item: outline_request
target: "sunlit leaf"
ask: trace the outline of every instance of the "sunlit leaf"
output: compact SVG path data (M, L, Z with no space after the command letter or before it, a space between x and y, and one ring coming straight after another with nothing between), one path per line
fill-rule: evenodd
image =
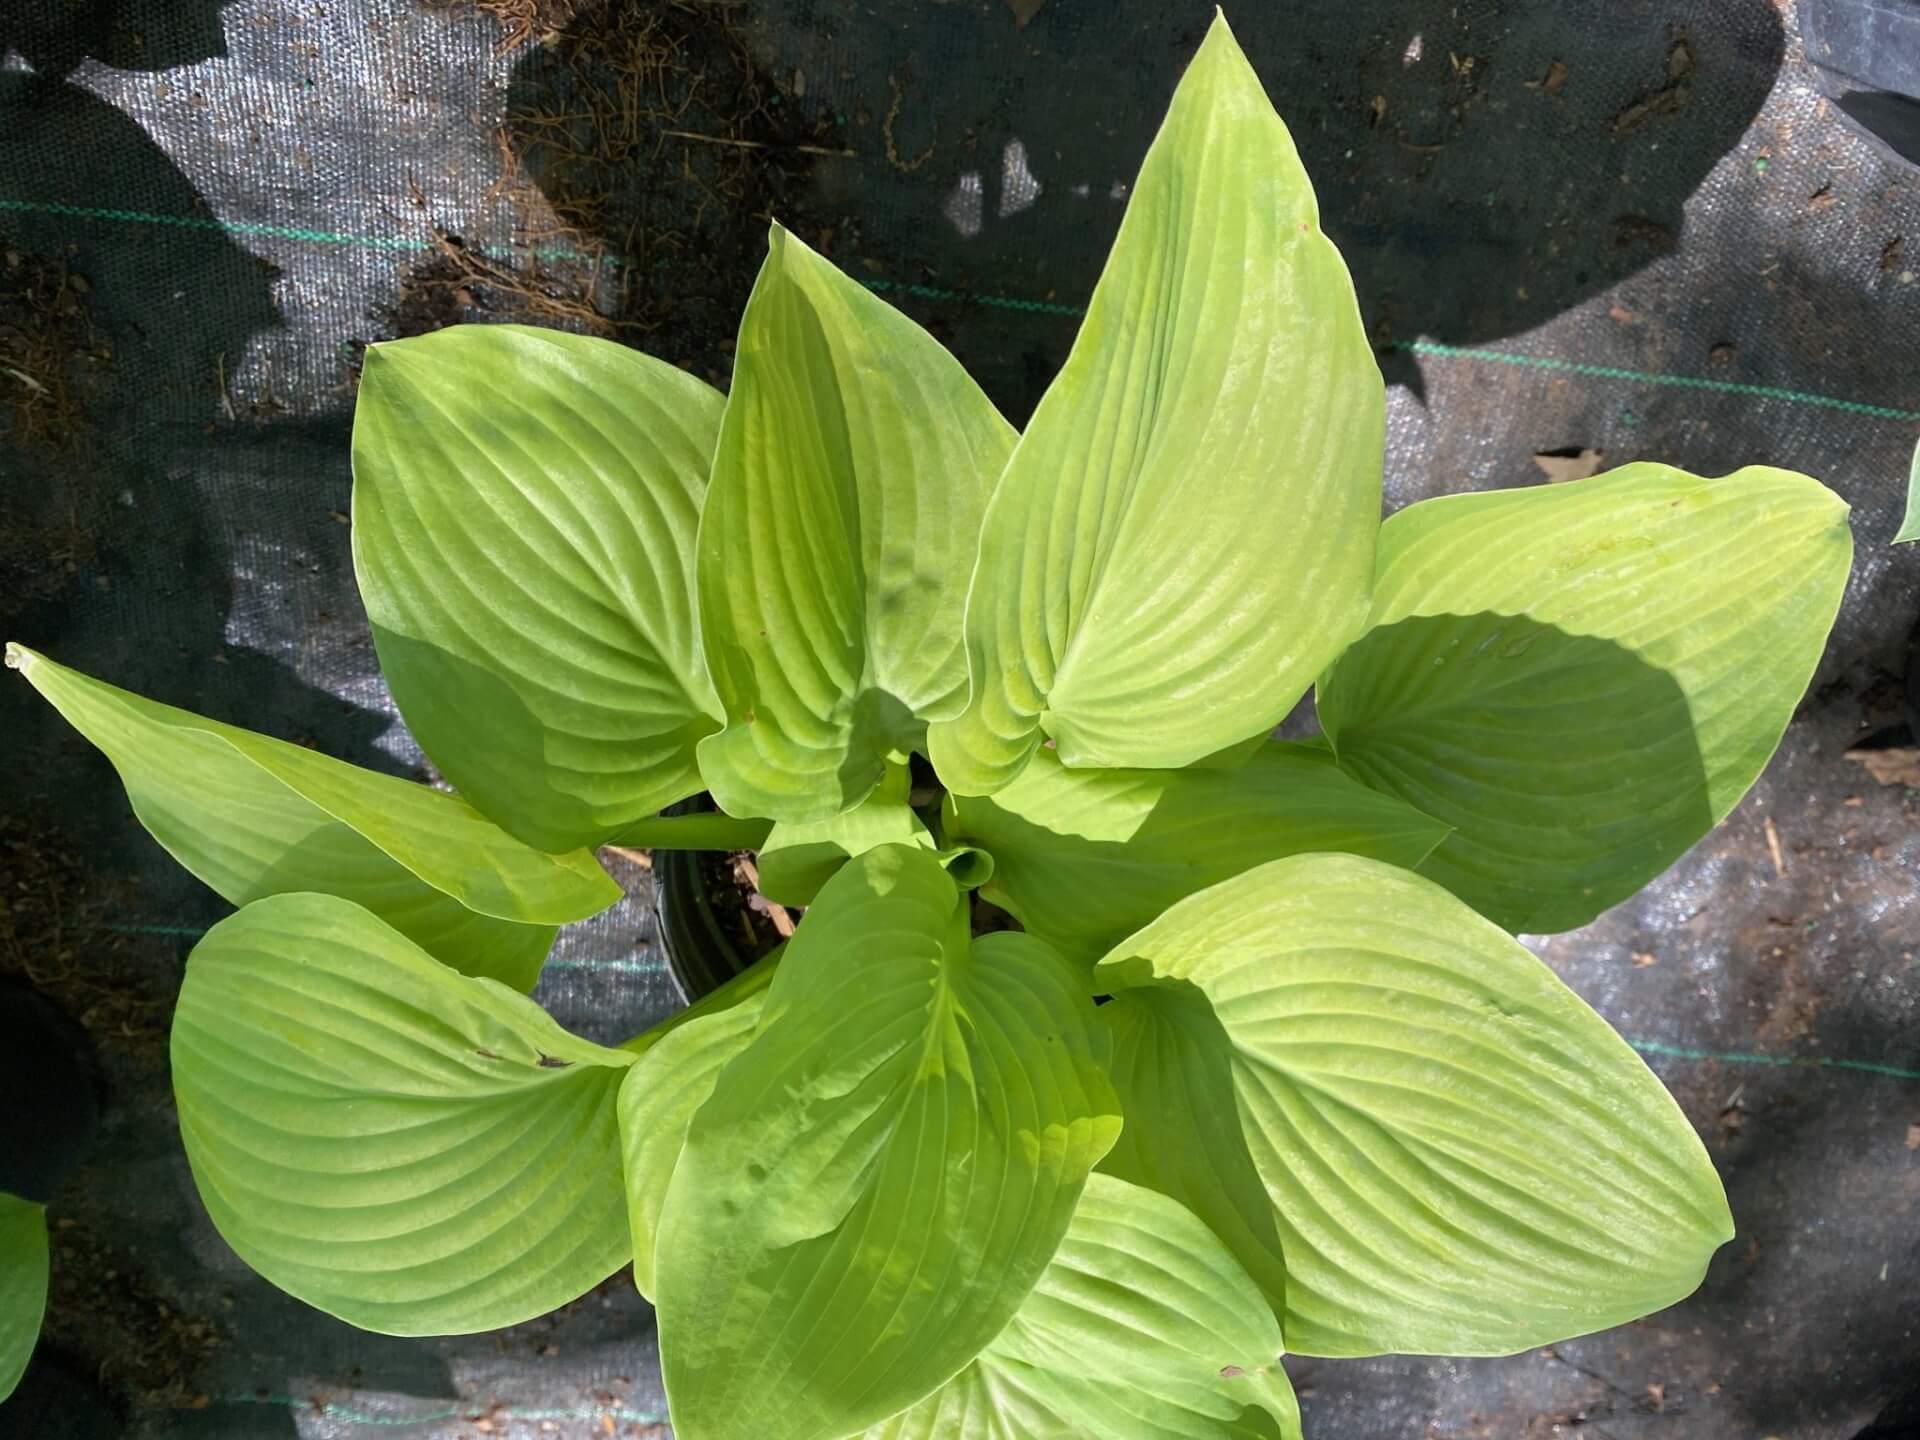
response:
M1033 936L1001 933L970 942L959 892L929 851L890 845L854 857L826 886L789 943L750 1044L721 1070L711 1096L695 1114L668 1191L653 1255L663 1371L676 1431L705 1440L834 1440L906 1409L953 1376L1007 1325L1059 1245L1090 1168L1112 1143L1120 1121L1100 1060L1092 1005L1066 962Z
M360 1328L401 1335L462 1333L496 1328L545 1314L605 1279L630 1258L615 1100L633 1054L588 1043L565 1032L533 1002L491 981L460 976L360 907L327 895L295 894L259 900L210 930L192 952L172 1025L171 1062L181 1132L202 1200L221 1235L248 1264L282 1289Z
M636 1284L643 1296L654 1297L654 1244L672 1175L694 1114L712 1093L719 1070L744 1048L755 1032L775 966L771 955L703 999L624 1046L639 1055L620 1087L619 1112Z
M1231 1247L1278 1306L1290 1350L1311 1354L1505 1354L1622 1323L1674 1303L1697 1287L1710 1255L1733 1234L1724 1194L1702 1145L1670 1096L1629 1047L1529 951L1430 881L1358 856L1312 855L1274 861L1185 900L1113 950L1095 976L1115 997L1098 1012L1115 1033L1114 1073L1128 1128L1102 1168L1183 1201Z
M913 322L776 225L768 256L746 309L699 542L699 583L704 645L729 728L700 744L700 768L722 810L794 821L824 820L858 804L879 783L886 763L923 744L925 723L957 712L968 685L960 622L983 510L1015 435L954 358Z
M1348 851L1412 868L1446 836L1447 827L1343 774L1324 747L1268 741L1238 769L1140 770L1069 770L1044 749L1011 784L989 797L948 796L946 834L981 847L994 857L994 873L982 892L1071 957L1090 962L1179 899L1264 861L1311 851Z
M694 744L719 726L719 708L700 653L693 587L693 543L723 402L710 385L614 342L514 325L466 325L368 347L353 425L353 558L384 675L410 729L443 773L481 812L529 843L555 852L599 843L700 788Z
M1004 787L1048 738L1067 766L1178 768L1273 727L1362 625L1373 568L1382 476L1384 393L1344 263L1320 229L1313 192L1288 134L1222 19L1215 19L1143 164L1117 238L1070 356L1038 405L988 509L965 619L972 692L965 714L930 728L931 758L949 789L976 796Z
M531 849L490 823L457 797L139 697L57 664L22 646L8 646L8 661L115 765L141 824L188 870L235 905L286 892L314 891L338 895L362 905L454 968L530 990L559 923L584 918L618 899L621 891L585 850L556 856Z
M820 822L778 822L757 855L761 894L786 905L806 906L849 857L884 844L908 844L934 848L933 838L910 804L911 779L906 764L891 764L876 789L854 809Z
M1100 1174L1090 1178L1059 1251L1011 1323L954 1379L910 1410L863 1433L861 1440L1268 1440L1300 1440L1299 1410L1280 1360L1282 1334L1262 1295L1221 1242L1184 1207L1150 1190Z

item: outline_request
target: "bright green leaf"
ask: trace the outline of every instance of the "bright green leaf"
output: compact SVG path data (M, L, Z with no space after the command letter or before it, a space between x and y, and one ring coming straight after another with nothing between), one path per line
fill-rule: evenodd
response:
M699 588L706 653L729 727L700 744L700 769L722 810L794 821L824 820L858 804L880 781L886 762L924 744L924 723L954 714L965 701L967 677L960 623L984 508L1015 434L951 355L914 323L776 225L767 259L746 308L699 541Z
M1910 465L1907 501L1905 512L1900 529L1891 543L1898 544L1920 540L1920 446L1916 446Z
M1637 891L1731 811L1766 765L1815 670L1847 581L1852 547L1844 503L1814 480L1784 471L1751 468L1712 481L1650 463L1574 483L1426 500L1397 513L1383 530L1370 631L1334 665L1317 695L1321 721L1346 771L1456 828L1420 869L1514 932L1574 928Z
M1005 786L1049 736L1067 766L1178 768L1274 726L1363 624L1374 561L1384 444L1384 393L1345 266L1318 226L1316 201L1290 138L1224 23L1217 18L1149 151L1077 341L1021 439L988 509L965 620L973 694L962 717L930 727L931 759L948 788L977 796Z
M1120 1122L1098 1049L1093 1009L1069 965L1033 936L1001 933L970 943L960 894L932 854L912 846L884 846L855 857L826 885L786 950L751 1043L722 1069L712 1095L695 1115L673 1174L656 1241L654 1261L664 1378L677 1432L701 1440L833 1440L898 1413L950 1379L1008 1323L1058 1247L1092 1164L1110 1147Z
M700 788L694 744L718 727L719 708L700 655L691 557L723 400L704 382L616 343L542 329L470 324L368 348L360 384L353 435L355 567L383 671L410 730L448 779L484 814L529 843L554 852L599 843Z
M621 891L586 851L555 856L531 849L500 830L457 797L133 695L13 644L6 658L115 765L141 824L188 870L235 905L286 892L320 891L356 901L455 968L528 990L534 985L558 924L588 916L618 899Z
M211 929L191 953L172 1028L171 1061L181 1132L202 1200L220 1233L246 1263L284 1290L360 1328L401 1335L462 1333L496 1328L545 1314L605 1279L630 1258L616 1111L618 1088L634 1056L572 1037L530 1000L490 981L459 976L362 908L331 896L293 893L258 901Z
M972 842L992 854L996 867L984 893L1071 957L1091 962L1179 899L1270 859L1312 851L1344 851L1412 868L1446 836L1447 827L1341 773L1325 749L1287 742L1268 742L1239 769L1143 770L1069 770L1049 751L1040 752L1015 781L989 798L947 797L947 836Z
M48 1236L43 1206L10 1194L0 1193L0 1403L5 1401L23 1377L38 1340L47 1298L49 1270Z
M1150 1190L1100 1174L1090 1178L1061 1247L1010 1325L955 1379L911 1409L865 1432L861 1440L1265 1440L1300 1440L1299 1410L1280 1360L1281 1332L1263 1296L1222 1243L1184 1207Z
M755 1034L775 967L770 956L718 990L627 1045L639 1055L620 1088L619 1111L636 1286L649 1300L655 1296L654 1244L672 1176L695 1113L711 1094L720 1069L742 1050Z
M1670 1096L1624 1041L1525 948L1430 881L1361 857L1317 855L1278 860L1193 896L1114 949L1095 974L1115 999L1099 1013L1116 1031L1114 1074L1128 1118L1126 1138L1102 1168L1180 1199L1224 1239L1284 1310L1282 1327L1295 1353L1347 1356L1381 1353L1505 1354L1625 1322L1680 1300L1698 1285L1710 1255L1734 1233L1723 1190L1702 1145ZM1262 1215L1249 1187L1257 1182L1269 1205Z
M906 764L889 764L878 788L851 810L823 821L776 823L758 855L759 890L768 898L790 906L806 906L848 858L884 844L906 844L934 848L932 836L910 805L911 778Z

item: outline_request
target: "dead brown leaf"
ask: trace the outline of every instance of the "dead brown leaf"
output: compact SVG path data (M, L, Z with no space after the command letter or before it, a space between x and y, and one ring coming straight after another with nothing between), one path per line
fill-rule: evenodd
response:
M1911 1151L1920 1150L1920 1122L1908 1125L1905 1141L1905 1147Z
M1568 447L1558 450L1536 452L1532 458L1550 483L1563 483L1589 478L1602 470L1605 452L1591 447Z
M1636 968L1648 968L1658 964L1658 957L1651 953L1645 952L1632 952L1632 965Z
M1874 780L1883 787L1900 785L1920 790L1920 747L1890 747L1879 749L1849 749L1843 753L1843 758L1863 766Z
M1636 312L1622 305L1616 303L1611 305L1608 312L1609 316L1615 323L1623 325L1638 324L1639 318Z
M1664 1383L1649 1383L1645 1388L1653 1409L1656 1413L1664 1411L1666 1387Z
M1015 19L1017 28L1024 29L1038 14L1044 7L1048 0L1005 0Z
M1831 208L1838 203L1838 197L1833 194L1831 185L1823 185L1808 198L1807 209L1813 212L1820 212Z
M1540 83L1542 93L1550 96L1559 94L1564 87L1569 73L1568 68L1563 62L1556 60L1551 63L1545 77Z

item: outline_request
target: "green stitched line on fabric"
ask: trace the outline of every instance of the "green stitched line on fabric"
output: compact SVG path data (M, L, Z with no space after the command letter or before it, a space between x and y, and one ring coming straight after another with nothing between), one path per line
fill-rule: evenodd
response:
M107 207L94 207L55 202L29 201L0 197L0 211L35 213L74 218L291 239L309 243L391 251L424 252L439 248L431 241L393 236L375 236L245 221L224 222L211 216L175 215ZM583 261L593 258L581 252L562 248L535 248L530 252L539 258Z
M614 1407L528 1409L499 1407L489 1409L448 1405L440 1409L402 1416L373 1414L335 1403L290 1395L250 1395L223 1396L223 1403L268 1405L300 1410L353 1425L369 1427L398 1428L429 1424L449 1419L474 1420L492 1418L533 1422L574 1420L592 1422L606 1416L621 1424L661 1425L667 1423L666 1416Z
M1920 424L1920 412L1783 387L1656 372L1419 340L1391 348L1441 358L1470 360L1588 377L1777 400L1874 418ZM0 209L77 218L270 236L321 244L416 252L434 250L432 242L401 237L364 235L243 221L224 222L209 216L171 215L137 210L0 198ZM1059 302L956 290L923 284L868 278L862 282L874 292L1071 318L1084 317L1084 307ZM594 257L572 250L535 248L530 252L538 258L583 261ZM621 264L619 257L607 256L611 264Z
M1392 348L1445 358L1458 358L1577 375L1655 385L1696 389L1790 402L1909 423L1920 423L1920 413L1793 389L1685 375L1645 372L1625 368L1420 340Z
M1787 1056L1745 1052L1716 1052L1652 1041L1632 1039L1628 1042L1642 1054L1698 1061L1710 1061L1787 1068L1835 1069L1907 1080L1920 1080L1920 1069L1911 1069L1884 1063L1818 1056Z

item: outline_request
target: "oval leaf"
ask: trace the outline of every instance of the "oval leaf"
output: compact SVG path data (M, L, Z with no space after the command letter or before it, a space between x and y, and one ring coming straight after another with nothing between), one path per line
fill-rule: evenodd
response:
M46 1304L49 1273L49 1252L44 1206L10 1194L0 1193L0 1403L12 1394L26 1370L38 1340Z
M859 855L828 883L788 946L752 1042L721 1071L712 1096L695 1114L669 1188L654 1253L663 1370L676 1430L706 1440L833 1440L913 1405L963 1368L1011 1319L1060 1243L1089 1170L1111 1144L1120 1120L1095 1048L1093 1009L1065 962L1034 937L1000 933L970 944L960 895L932 853L893 845Z
M1283 1329L1294 1352L1341 1356L1382 1353L1505 1354L1625 1322L1675 1302L1696 1288L1711 1254L1733 1234L1724 1194L1702 1145L1672 1099L1631 1049L1529 951L1430 881L1360 857L1317 855L1277 860L1190 898L1113 950L1095 974L1116 996L1100 1013L1116 1030L1115 1078L1128 1115L1128 1142L1107 1158L1109 1171L1183 1200L1234 1249L1267 1291L1284 1283ZM1248 1198L1256 1181L1268 1201L1265 1215Z
M274 894L317 890L359 903L458 970L531 990L558 924L586 917L618 899L621 891L587 851L551 856L516 841L455 796L148 700L81 674L14 644L6 659L115 765L140 823L190 872L237 906Z
M1215 19L1144 162L1117 239L1067 362L1042 399L989 506L965 619L973 693L962 717L930 728L931 758L949 789L978 796L1007 784L1048 736L1067 766L1178 768L1276 724L1363 623L1373 568L1384 448L1384 393L1345 266L1319 227L1315 199L1291 140L1222 19Z
M716 800L728 813L798 821L826 819L859 803L878 783L888 758L922 746L925 722L950 715L964 702L967 679L960 623L982 513L1015 434L951 355L920 327L775 225L768 255L747 306L699 540L699 581L704 644L729 727L700 746L700 767Z
M1184 1207L1155 1192L1101 1174L1089 1179L1060 1249L1011 1323L956 1379L905 1413L865 1432L861 1440L1276 1440L1300 1440L1298 1406L1280 1361L1281 1332L1261 1293L1223 1244Z
M1320 718L1346 771L1455 827L1421 869L1511 931L1572 929L1639 890L1731 811L1769 760L1818 663L1847 581L1852 547L1845 503L1811 478L1757 467L1714 480L1643 463L1570 484L1421 501L1395 515L1384 528L1370 631L1335 664L1317 695Z
M213 928L191 953L172 1028L171 1061L182 1136L200 1194L217 1228L242 1259L283 1290L361 1328L398 1335L467 1333L541 1316L603 1280L630 1258L616 1114L618 1086L634 1056L574 1038L529 1000L491 982L459 976L362 908L335 897L302 893L261 899Z
M993 856L995 869L983 892L1064 953L1088 963L1185 896L1268 860L1311 851L1343 851L1412 868L1446 836L1448 827L1344 775L1324 747L1270 741L1238 770L1070 770L1043 749L1013 783L989 797L948 796L946 834L978 845Z
M483 813L530 844L553 852L598 844L700 788L693 748L718 725L719 710L698 649L691 554L723 400L703 381L612 342L516 325L464 325L367 349L352 435L354 564L383 671L411 731L447 778Z

